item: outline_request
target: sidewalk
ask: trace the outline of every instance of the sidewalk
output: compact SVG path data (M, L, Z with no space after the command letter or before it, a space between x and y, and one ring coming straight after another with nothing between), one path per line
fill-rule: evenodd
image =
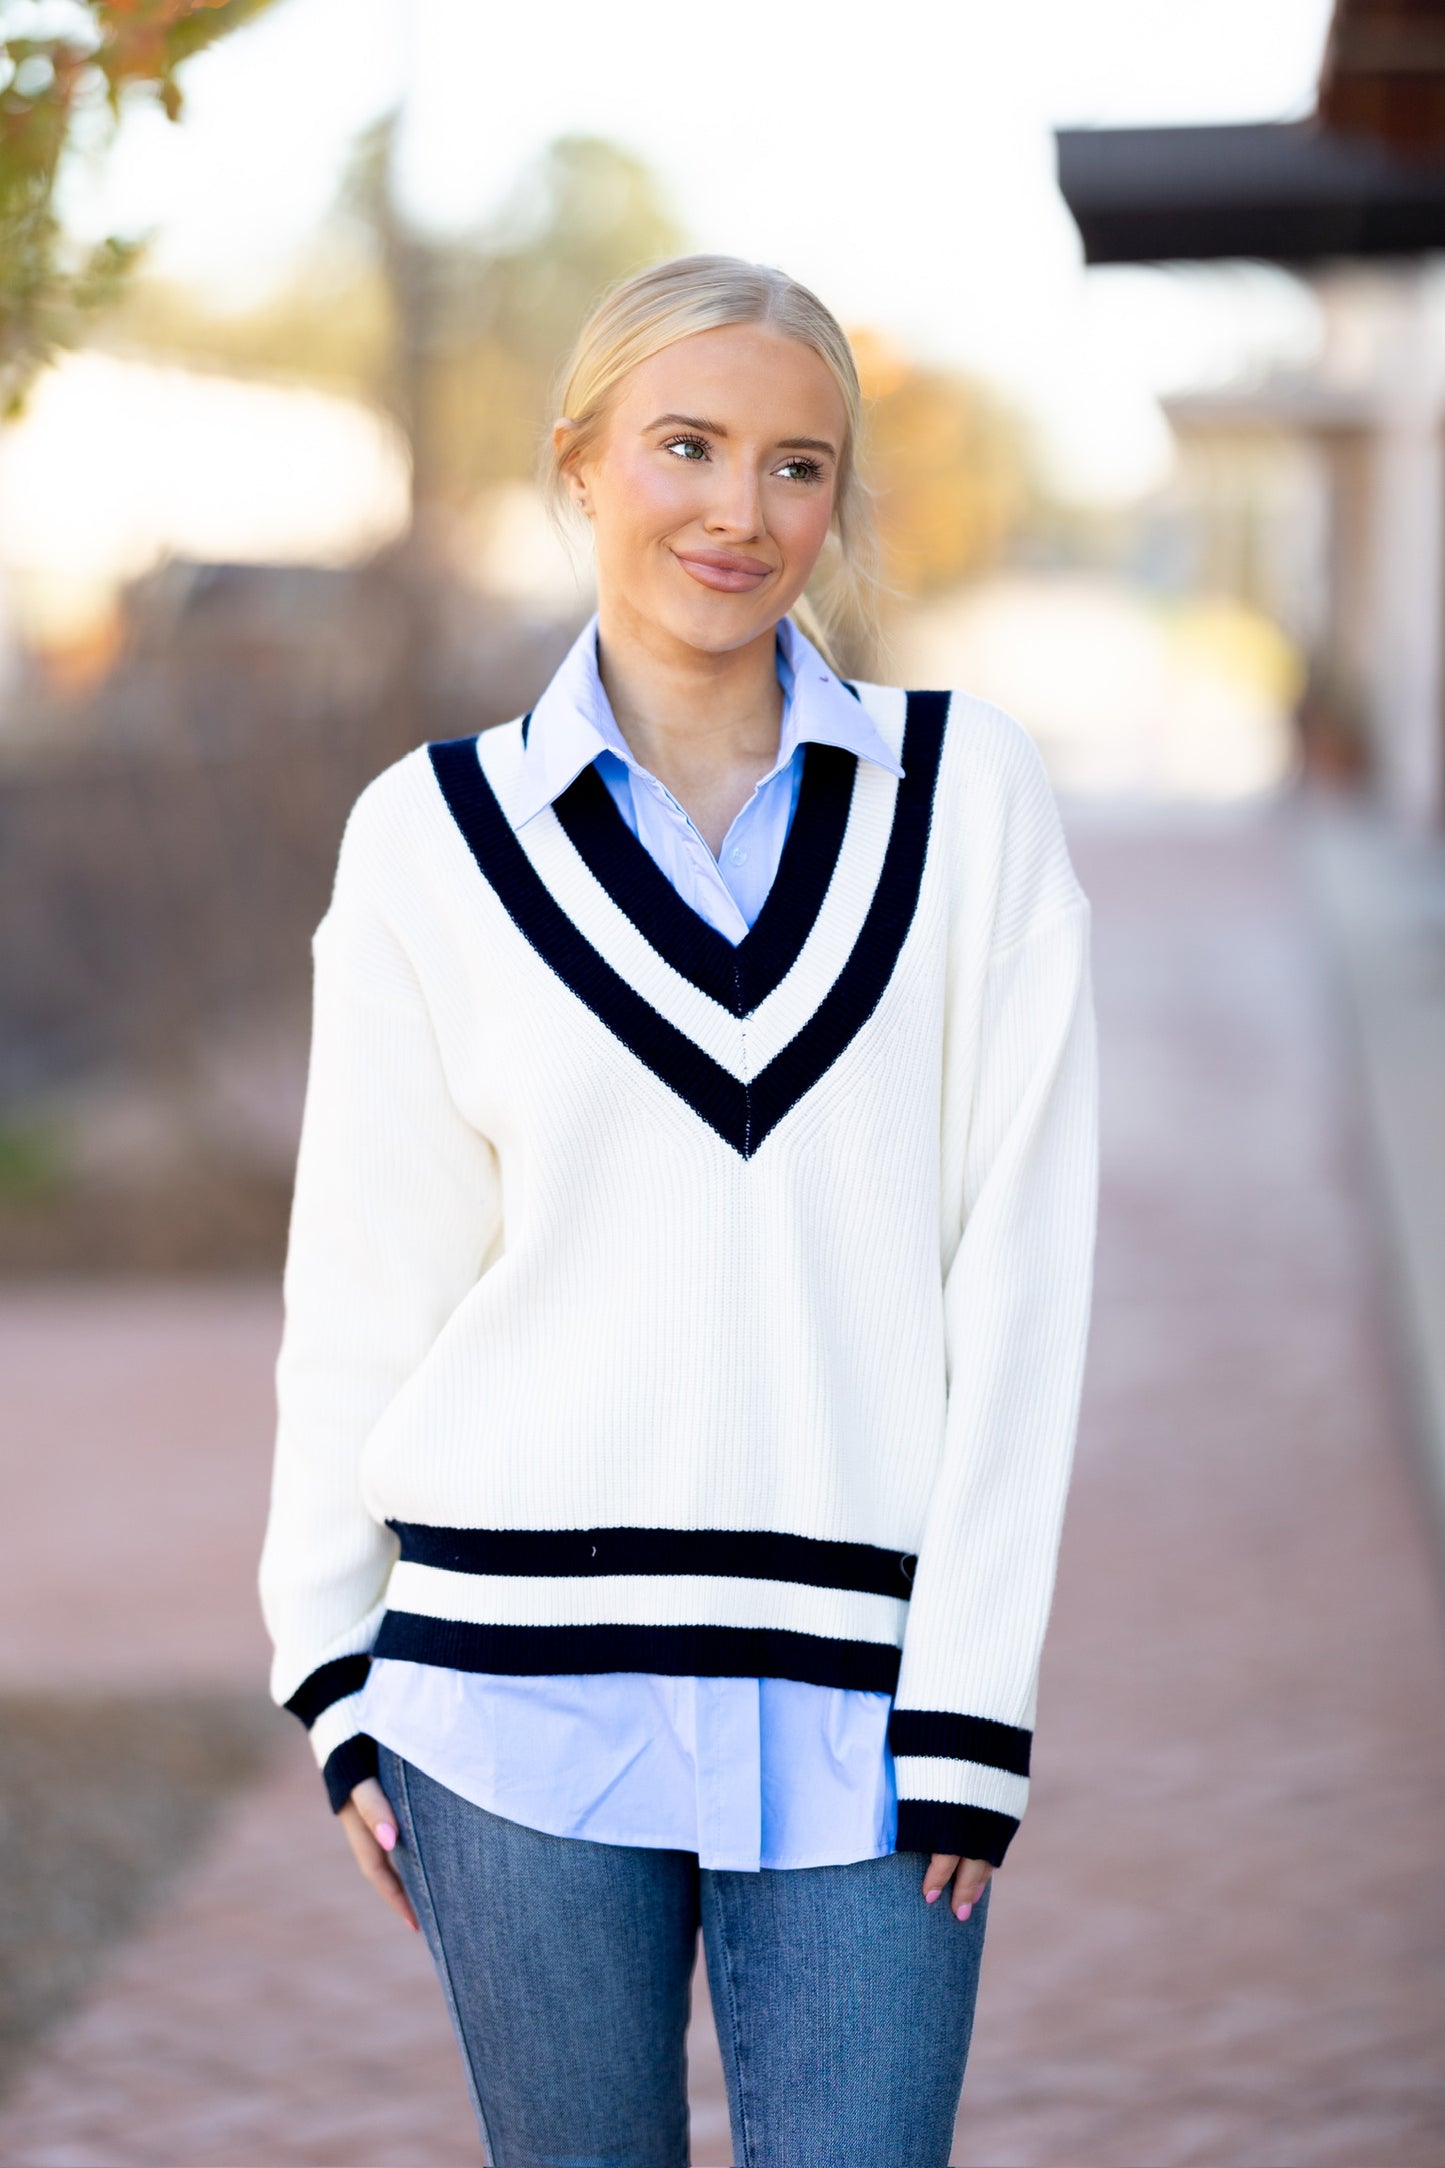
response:
M1415 1447L1411 1373L1396 1347L1347 1007L1302 820L1285 814L1074 819L1075 862L1095 904L1097 980L1105 1059L1106 1193L1090 1376L1040 1709L1033 1802L995 1893L975 2041L954 2160L965 2168L1439 2168L1445 2127L1445 1880L1439 1869L1439 1802L1445 1795L1445 1629ZM215 1822L208 1845L158 1898L143 1931L99 1963L81 2007L52 2031L0 2108L0 2161L21 2168L293 2168L462 2168L480 2158L441 2003L421 1952L353 1877L298 1740L282 1729L268 1770ZM0 1352L13 1420L1 1451L15 1562L0 1590L0 1687L250 1693L265 1661L251 1591L266 1479L275 1292L247 1289L15 1292L0 1295ZM731 2158L705 2004L696 2025L694 2160L710 2168Z
M1403 837L1379 815L1346 802L1322 800L1304 829L1308 861L1332 935L1342 986L1356 1027L1361 1085L1373 1144L1372 1160L1389 1233L1392 1262L1391 1290L1405 1342L1427 1483L1434 1489L1442 1559L1445 1563L1445 842Z
M1094 1344L1039 1721L1038 1778L985 1982L957 2158L969 2168L1174 2168L1434 2168L1445 2155L1445 1894L1439 1869L1440 1798L1445 1797L1445 1628L1374 1212L1352 1037L1306 864L1301 822L1289 813L1076 827L1076 860L1096 906L1098 987L1104 1046L1106 1192Z

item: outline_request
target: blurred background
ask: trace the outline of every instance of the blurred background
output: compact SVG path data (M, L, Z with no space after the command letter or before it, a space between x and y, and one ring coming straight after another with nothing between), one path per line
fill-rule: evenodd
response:
M274 1266L280 1254L302 1066L308 931L322 910L341 815L363 781L409 745L520 712L591 606L587 563L552 531L531 478L555 374L585 311L609 280L661 254L718 246L782 262L828 297L856 338L872 405L869 455L892 588L884 652L847 659L892 681L965 683L1022 715L1069 793L1221 806L1291 788L1303 770L1381 792L1403 824L1441 821L1439 350L1445 283L1428 241L1441 183L1402 158L1434 121L1407 76L1335 74L1334 103L1379 122L1372 135L1321 130L1315 104L1328 7L1301 0L1259 11L982 7L880 36L860 10L777 54L779 115L755 83L764 20L742 12L730 56L685 54L667 9L634 4L610 41L582 10L503 28L477 7L307 0L191 7L7 7L4 178L17 260L7 266L0 475L0 1259L17 1269ZM1381 38L1372 7L1344 31Z
M432 0L0 0L0 1450L13 1552L0 1605L0 1819L14 1868L0 1923L0 2160L439 2163L479 2159L435 1988L351 1881L303 1749L267 1705L253 1579L268 1469L280 1272L305 1070L310 954L347 808L365 781L414 744L504 721L530 705L592 606L588 563L550 525L532 478L557 366L599 291L659 255L713 247L784 265L837 310L860 356L888 593L881 646L843 655L856 674L974 690L1016 713L1042 747L1096 913L1107 1127L1098 1320L1040 1724L1040 1777L993 1937L956 2159L977 2164L1429 2164L1445 2161L1441 1536L1445 1456L1445 7L1436 0L1106 0L738 6L703 22L657 0L519 11ZM731 2158L703 1996L694 2050L696 2160Z

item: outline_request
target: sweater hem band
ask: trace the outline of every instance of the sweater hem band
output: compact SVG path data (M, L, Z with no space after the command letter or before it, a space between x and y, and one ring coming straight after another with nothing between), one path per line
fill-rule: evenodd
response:
M598 1624L555 1626L494 1625L438 1619L411 1612L389 1611L383 1619L372 1651L373 1658L428 1663L459 1670L534 1676L558 1673L640 1672L682 1676L783 1678L810 1684L893 1693L899 1673L902 1652L892 1644L836 1639L783 1629L709 1625Z

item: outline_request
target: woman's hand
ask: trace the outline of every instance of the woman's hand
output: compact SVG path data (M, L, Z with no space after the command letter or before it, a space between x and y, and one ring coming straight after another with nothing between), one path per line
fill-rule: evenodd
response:
M385 1793L375 1778L366 1778L354 1788L339 1817L360 1872L413 1930L419 1931L413 1908L387 1855L396 1847L397 1825Z
M942 1854L933 1854L921 1888L926 1902L935 1903L951 1880L953 1884L950 1906L958 1920L967 1920L974 1904L978 1900L994 1870L990 1862Z

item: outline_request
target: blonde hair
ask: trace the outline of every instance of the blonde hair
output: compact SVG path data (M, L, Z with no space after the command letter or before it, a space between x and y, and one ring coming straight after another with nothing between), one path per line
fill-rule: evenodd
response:
M790 613L832 663L831 643L840 634L850 634L850 645L876 637L878 554L869 491L857 468L863 406L857 367L847 336L838 321L810 290L777 269L725 255L698 254L661 261L621 281L604 295L584 324L559 380L556 410L573 425L560 455L548 437L543 448L541 484L555 512L572 510L565 471L597 443L618 385L635 366L682 339L707 330L757 323L808 346L827 366L843 399L847 426L839 455L833 518L817 572Z

